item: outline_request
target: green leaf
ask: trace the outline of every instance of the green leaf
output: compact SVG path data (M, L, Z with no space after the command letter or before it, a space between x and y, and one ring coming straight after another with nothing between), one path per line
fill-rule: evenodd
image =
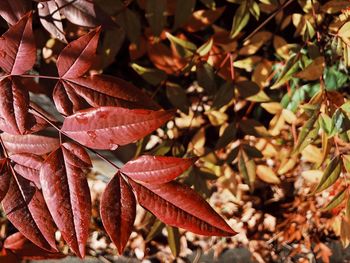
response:
M186 92L178 85L174 83L167 83L166 92L166 94L169 100L172 104L174 106L179 109L183 112L187 114L189 113L190 104L187 97Z
M342 155L342 159L344 167L347 173L350 173L350 155Z
M210 38L210 39L197 49L197 53L201 56L203 56L207 55L210 51L213 45L213 38Z
M250 6L249 9L250 13L253 15L256 20L259 20L260 14L260 8L258 4L254 1L253 1Z
M237 129L236 125L238 125L235 122L231 122L226 128L223 133L219 138L215 147L215 149L219 149L224 147L228 145L229 143L235 139L236 139Z
M341 106L341 109L348 113L350 113L350 100L346 102Z
M298 63L299 57L295 55L294 55L290 57L290 58L287 62L278 78L275 82L271 87L271 89L275 89L279 88L292 78L293 74L297 72L299 68L299 64Z
M100 68L104 69L115 61L115 58L121 47L125 39L125 35L126 35L123 29L119 27L114 29L108 30L105 31L103 36L102 43L99 49L99 54L101 54L99 64Z
M147 236L145 242L148 242L152 240L157 236L160 234L161 234L162 230L165 226L165 224L158 219L156 219L150 230L150 231Z
M326 189L335 183L336 181L339 177L341 172L342 164L341 160L339 156L334 157L327 166L321 179L321 180L315 190L314 193L318 193Z
M227 81L222 85L216 93L214 98L213 101L212 108L215 109L219 109L227 104L232 100L234 95L234 91L232 82Z
M250 16L250 14L248 6L248 1L244 0L236 11L234 16L233 19L231 32L230 34L231 38L232 38L236 37L247 24L249 20Z
M238 155L239 151L239 147L235 147L228 155L226 161L227 163L231 163L234 162Z
M168 39L174 46L178 53L181 57L189 57L193 55L197 48L196 45L195 45L189 41L184 40L174 36L171 34L167 32L166 31L166 36Z
M170 226L167 225L166 227L168 235L168 243L172 253L174 257L178 257L178 256L180 252L180 234L178 228Z
M263 154L255 147L248 144L243 144L243 146L242 146L244 150L247 154L249 157L256 158L262 158L263 156Z
M326 134L330 136L332 134L333 128L333 124L332 120L327 114L321 113L319 117L319 120L320 126Z
M247 184L253 189L254 184L256 177L256 166L254 160L249 158L245 152L244 150L240 149L238 156L238 167L239 171L242 175L245 182Z
M140 19L136 13L127 8L117 16L117 22L125 31L127 36L130 41L130 42L138 44L140 39L141 33L141 26Z
M146 13L145 15L148 21L155 36L159 36L161 33L165 25L166 21L165 13L166 7L166 1L162 0L147 0L146 3Z
M189 185L194 187L194 189L204 197L209 197L210 195L210 190L206 181L207 180L214 180L218 177L214 174L208 169L203 168L199 169L195 167L193 167L190 171L184 182Z
M263 90L260 90L260 88L255 82L246 80L248 81L243 81L236 83L237 88L240 94L240 96L250 101L259 102L266 102L271 100Z
M156 69L150 68L146 68L139 65L135 63L132 63L131 66L144 80L155 86L159 84L164 81L167 77L167 75L163 71Z
M345 188L341 191L335 196L332 199L323 209L322 207L322 211L327 211L337 207L339 205L343 202L346 195L346 188Z
M210 64L206 63L202 63L204 64L197 65L196 76L197 74L197 79L199 86L203 87L205 90L209 95L213 95L216 91L216 84L214 72L213 68Z
M350 121L348 117L341 109L337 109L334 114L333 113L332 119L334 126L334 132L337 133L342 133L348 131L350 128Z
M300 152L301 151L308 145L313 141L315 131L314 126L317 121L318 117L318 115L319 114L315 113L311 117L303 126L299 135L299 137L297 143L293 152L296 153ZM316 134L317 135L318 133L318 128Z
M244 119L239 122L239 126L242 131L246 134L248 135L252 135L256 137L269 137L270 135L265 127L259 122L253 119Z
M174 25L174 29L176 29L181 26L185 24L188 20L190 16L193 12L196 2L196 0L178 0L176 1L175 20Z
M331 90L336 90L343 87L345 84L349 79L349 77L345 74L337 70L338 66L335 66L331 67L326 67L324 73L324 78L325 82L326 90L333 91Z
M215 9L216 7L216 5L215 0L200 0L207 8L211 9Z

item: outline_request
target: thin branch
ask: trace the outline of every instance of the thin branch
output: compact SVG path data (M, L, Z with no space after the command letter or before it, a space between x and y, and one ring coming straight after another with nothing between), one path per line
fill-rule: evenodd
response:
M254 30L243 40L243 43L249 39L253 36L263 27L272 19L280 12L295 0L290 0L286 2L276 10L264 21Z

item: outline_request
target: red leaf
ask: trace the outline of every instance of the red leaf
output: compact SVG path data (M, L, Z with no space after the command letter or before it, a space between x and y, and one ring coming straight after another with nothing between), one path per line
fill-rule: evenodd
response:
M36 49L33 31L32 30L32 17L31 13L25 16L0 37L0 65L6 73L13 75L20 75L24 73L32 68L35 62L36 58Z
M71 85L73 85L75 92L82 97L93 107L104 106L115 106L131 108L135 108L160 109L159 105L156 103L142 91L136 87L131 83L117 77L102 75L94 75L90 77L71 79L69 81Z
M11 177L7 169L7 160L5 159L0 159L0 202L2 201L8 191Z
M0 14L8 23L12 25L16 23L16 22L22 18L29 9L28 8L28 2L25 0L1 0L0 3Z
M79 97L74 89L68 82L64 81L58 81L54 89L53 94L53 99L56 107L59 112L65 115L70 115L79 110L84 108L85 104L84 106L83 100Z
M229 236L236 234L219 215L191 188L173 181L165 184L155 185L145 184L141 185L130 179L129 181L136 193L138 201L142 206L151 212L163 222L169 225L183 228L188 230L197 234L206 235Z
M129 108L136 108L159 109L159 106L143 92L130 83L116 77L101 75L94 75L90 77L71 79L68 81L58 81L54 90L53 96L56 107L61 114L69 115L84 108L85 106L83 102L93 107L108 106L115 106Z
M73 143L64 143L61 147L50 154L44 162L40 171L40 181L44 197L51 214L63 237L74 253L80 257L85 257L85 246L88 236L91 213L91 199L85 171L84 170L90 166L91 162L88 155L82 147Z
M9 250L7 250L3 248L0 253L0 262L13 263L21 263L21 261L14 253Z
M177 74L185 67L186 63L185 59L180 58L175 54L173 53L171 49L162 43L147 43L147 50L149 58L157 68L162 70L166 72L168 74L172 74L176 75Z
M15 154L10 156L10 159L16 163L15 167L14 165L14 170L19 174L28 180L34 182L36 186L40 189L41 188L40 184L39 175L40 168L43 162L43 158L40 156L28 153L18 153L20 154Z
M9 190L2 202L4 210L10 222L25 236L35 244L43 249L50 251L54 250L57 251L55 243L55 234L56 228L48 210L41 192L35 187L31 185L30 181L15 173L11 166L9 169L12 174Z
M64 42L67 42L65 36L61 19L61 15L58 9L56 2L52 0L53 1L42 2L37 5L38 9L38 13L40 18L40 21L44 28L53 36Z
M165 111L161 110L157 111L136 109L129 109L117 107L100 107L80 111L66 118L61 129L66 135L84 145L96 149L114 149L119 145L125 145L142 138L156 129L170 119L173 115L173 111Z
M28 120L27 118L29 106L29 95L27 90L19 82L14 79L12 81L6 78L0 82L0 117L3 118L5 123L11 128L5 131L12 132L16 134L25 134L28 127Z
M8 151L14 153L31 153L35 152L35 153L40 155L48 153L59 147L59 140L55 138L48 137L37 135L13 135L5 133L1 133L1 137L7 150Z
M95 55L99 36L100 32L100 28L98 28L70 43L62 50L57 60L57 64L58 72L59 76L66 79L72 78L76 78L81 76L87 72L91 66Z
M6 238L4 242L4 248L11 251L13 253L22 259L29 259L36 260L45 259L49 259L64 258L65 256L64 254L60 253L51 253L42 249L31 242L24 236L19 232L13 234Z
M121 255L132 231L135 219L136 213L136 202L135 197L130 187L120 175L119 172L111 179L106 188L101 198L100 209L101 218L105 229L111 239L117 247Z
M157 156L144 155L134 160L127 162L120 170L122 173L135 180L141 181L145 183L156 184L161 184L166 183L174 179L185 171L194 163L195 159L186 159L173 157Z

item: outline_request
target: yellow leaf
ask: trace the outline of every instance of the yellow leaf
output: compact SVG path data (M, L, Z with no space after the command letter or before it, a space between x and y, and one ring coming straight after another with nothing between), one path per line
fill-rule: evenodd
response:
M283 40L285 39L281 37L276 35L273 40L273 45L275 49L277 54L281 57L285 59L288 59L289 57L289 47L287 41Z
M211 111L204 113L208 116L210 123L214 126L219 126L225 123L228 119L228 115L224 113L219 111L211 110Z
M261 103L261 107L262 107L267 111L272 114L276 114L283 110L283 108L280 103L276 102L270 102L268 103Z
M342 38L349 38L350 36L350 22L347 22L341 26L338 32L338 36L340 36Z
M324 57L318 57L302 71L295 74L294 76L305 80L317 80L323 74L324 66Z
M280 175L284 174L288 172L293 169L297 162L295 158L288 158L290 159L285 159L281 164L279 168L277 173Z
M257 56L253 56L240 60L234 61L233 66L234 64L234 67L243 69L249 72L251 72L255 66L261 59L261 57Z
M204 147L206 139L205 136L205 132L204 128L202 128L198 130L198 131L193 137L191 141L188 146L188 152L192 151L197 155L203 155L204 153Z
M301 174L305 181L306 181L311 184L315 184L319 182L320 181L323 174L323 172L319 170L310 170L306 171L303 171Z
M263 88L268 86L270 82L270 81L269 77L272 71L272 64L270 61L264 60L256 66L253 72L252 79L252 81L259 85L260 88Z
M240 55L244 55L246 56L255 54L262 46L262 45L268 41L269 41L272 36L272 33L267 31L263 31L259 32L250 39L245 42L243 47L240 49L239 54Z
M295 120L296 122L296 117L294 113L291 111L287 109L283 109L282 111L282 115L287 123L292 124Z
M341 222L340 238L343 246L345 249L350 243L350 225L348 221L348 218L344 217Z
M306 161L314 163L318 163L319 161L322 157L322 153L320 149L313 145L307 145L302 152L302 158Z
M276 114L270 122L270 124L271 130L270 128L269 133L273 136L277 136L283 128L285 123L285 121L281 113L277 114Z
M263 181L267 183L275 184L279 184L281 182L279 178L274 171L270 167L263 165L258 165L257 168L256 173L259 178Z

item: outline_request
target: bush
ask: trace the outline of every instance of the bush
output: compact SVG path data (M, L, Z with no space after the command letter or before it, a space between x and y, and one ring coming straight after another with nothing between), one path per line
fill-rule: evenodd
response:
M7 260L61 258L69 254L67 248L79 257L102 254L115 254L94 248L89 233L103 229L118 250L122 255L133 230L145 242L165 243L157 238L165 233L173 256L185 258L188 253L180 249L182 236L205 251L209 249L197 242L208 239L188 234L178 227L200 235L215 236L213 249L220 255L222 249L246 244L257 261L289 260L295 256L301 261L313 256L328 262L332 253L327 244L332 239L340 239L345 248L350 243L350 211L348 187L350 126L348 93L350 57L349 1L302 1L250 0L238 1L190 0L164 1L57 0L43 1L16 0L1 2L0 7L3 34L0 40L0 103L1 156L0 163L0 196L5 214L2 257ZM113 176L106 176L91 169L97 157L113 168ZM134 225L137 214L146 210L137 209L137 203L149 212ZM94 184L103 182L103 191L96 191ZM128 255L134 255L133 245L129 242Z

